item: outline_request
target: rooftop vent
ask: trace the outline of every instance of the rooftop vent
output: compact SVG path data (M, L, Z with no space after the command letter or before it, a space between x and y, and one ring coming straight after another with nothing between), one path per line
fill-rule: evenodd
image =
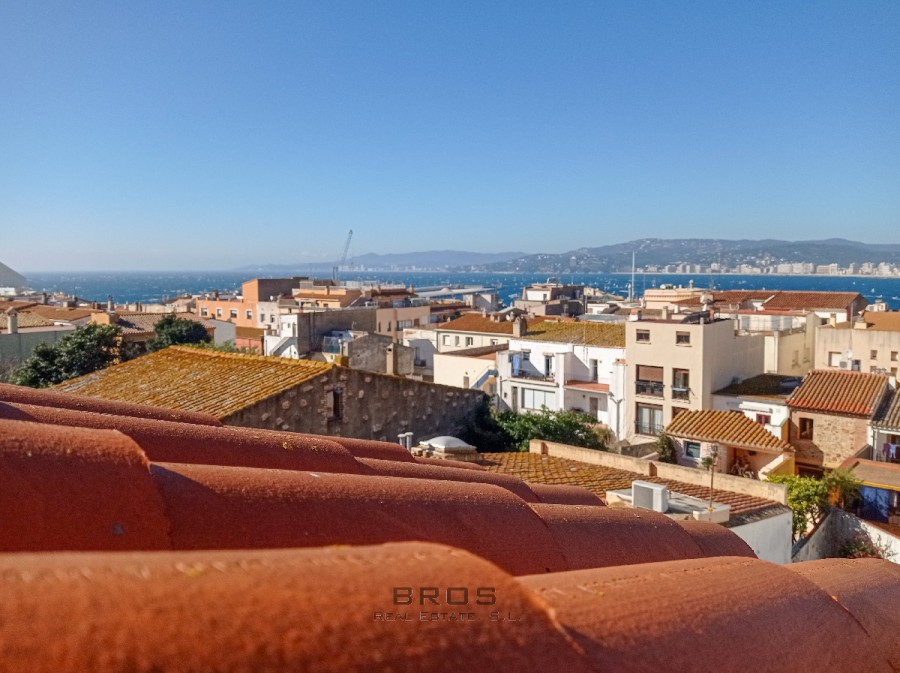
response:
M665 485L637 480L632 482L632 507L647 509L654 511L664 513L668 510L668 493Z

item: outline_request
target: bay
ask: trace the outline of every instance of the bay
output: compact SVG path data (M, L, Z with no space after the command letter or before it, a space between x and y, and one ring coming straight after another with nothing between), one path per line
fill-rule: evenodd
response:
M105 302L110 294L117 303L136 302L151 303L186 293L195 294L214 290L227 291L239 290L242 282L250 279L246 272L226 271L180 272L127 272L35 272L26 274L29 283L34 290L73 294L87 300ZM882 299L893 309L900 309L900 278L865 276L799 276L708 274L637 274L635 278L635 293L664 284L687 285L692 280L695 287L722 289L829 291L858 292L871 301ZM530 284L548 281L545 274L456 273L442 272L348 272L341 273L342 280L412 285L419 289L457 284L496 287L501 300L507 303L521 296L522 288ZM593 286L614 294L626 296L631 278L630 274L573 274L560 277L561 282Z

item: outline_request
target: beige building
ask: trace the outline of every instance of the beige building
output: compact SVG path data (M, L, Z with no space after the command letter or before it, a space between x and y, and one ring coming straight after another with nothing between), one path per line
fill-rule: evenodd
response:
M499 345L467 349L443 353L437 353L433 354L434 370L434 383L444 385L462 388L479 390L489 395L494 395L497 391L497 357L509 348L505 343Z
M818 328L816 339L816 358L815 365L817 369L834 368L862 372L887 374L896 378L900 364L900 311L864 311L858 320Z
M762 373L764 362L764 341L762 335L739 335L735 332L733 320L711 318L707 315L691 314L687 316L677 315L664 319L642 320L638 314L626 323L626 374L625 391L627 403L626 420L629 438L633 441L646 441L659 434L678 413L689 410L712 409L712 393L728 385Z
M457 350L495 346L507 343L512 337L524 335L524 323L509 319L504 315L495 314L489 315L474 312L463 315L454 320L438 325L435 330L437 342L437 349L439 353L451 352ZM545 318L531 318L530 325L536 325Z

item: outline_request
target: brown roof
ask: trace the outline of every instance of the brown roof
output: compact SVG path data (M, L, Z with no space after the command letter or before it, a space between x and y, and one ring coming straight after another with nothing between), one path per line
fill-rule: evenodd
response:
M57 388L61 391L102 398L207 413L219 418L224 418L235 412L327 372L332 365L303 360L219 352L187 347L171 347L61 384Z
M761 374L730 385L713 393L717 395L722 395L784 399L790 396L799 381L799 377L795 377L769 374Z
M866 485L889 490L900 491L900 465L892 463L852 458L842 463L841 468L851 470L856 477ZM875 447L875 451L881 451L881 447Z
M760 424L755 422L739 411L700 410L698 411L685 411L676 415L666 428L666 433L672 436L703 441L715 442L747 448L781 452L793 450L791 445L770 433Z
M570 380L565 382L565 387L593 392L609 392L609 384L590 381Z
M862 319L866 324L866 329L872 330L894 332L900 332L900 311L864 311ZM856 321L845 321L837 325L836 328L841 329L853 329Z
M786 402L791 409L827 412L850 415L872 417L876 412L885 392L888 388L888 377L884 375L828 369L811 371Z
M583 345L610 348L625 348L625 323L605 323L584 321L578 322L559 322L545 321L535 325L529 323L525 339L537 341Z
M167 316L172 315L178 318L197 322L208 328L213 328L207 321L191 312L163 313L151 313L142 312L138 313L118 313L116 323L125 335L148 334L155 334L156 326L160 320Z
M883 403L873 420L873 425L878 427L891 429L900 430L900 392L895 390L890 395L890 399Z
M531 483L579 486L588 490L605 499L607 491L629 489L634 480L643 480L667 485L672 491L701 498L709 498L709 488L677 481L651 477L619 469L534 453L489 453L483 454L481 464L491 471L512 475ZM735 526L764 515L780 513L788 511L783 505L762 498L716 489L714 493L714 500L730 506L732 517L727 525Z
M51 320L62 321L75 321L82 320L89 317L93 314L99 312L99 309L94 309L87 307L70 307L52 306L38 304L27 309L28 311L35 313Z
M815 309L826 310L830 309L847 310L855 300L865 300L859 293L849 292L820 292L769 290L730 290L713 292L713 303L731 306L739 305L752 301L762 301L764 310L811 310ZM680 305L691 306L700 304L700 294L696 296L671 302Z
M30 311L17 311L17 327L22 328L51 327L56 323ZM9 321L9 317L6 312L0 311L0 330L4 330L8 329Z
M496 320L477 312L465 314L454 320L449 321L438 326L436 330L443 331L453 331L487 333L512 335L513 331L513 321L506 320L502 317Z

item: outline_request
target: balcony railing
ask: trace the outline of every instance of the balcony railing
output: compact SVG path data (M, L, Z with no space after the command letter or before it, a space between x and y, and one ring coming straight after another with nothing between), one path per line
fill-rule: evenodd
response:
M640 380L635 381L636 387L636 394L648 396L663 397L664 384L660 382Z
M662 433L664 429L663 425L658 423L637 421L635 423L635 430L637 434L646 435L658 435Z
M523 379L533 381L547 382L551 383L555 382L555 375L543 375L526 372L520 370L512 372L512 377L518 379Z
M688 400L690 396L689 388L672 387L672 398L678 400Z

